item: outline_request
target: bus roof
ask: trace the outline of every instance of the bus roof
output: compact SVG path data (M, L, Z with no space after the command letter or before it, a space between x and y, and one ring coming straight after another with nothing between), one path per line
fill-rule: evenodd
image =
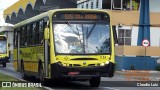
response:
M64 11L75 11L88 12L104 12L110 14L108 12L103 10L89 9L82 9L72 8L68 8L66 9L62 9L50 10L41 14L38 15L25 20L19 23L15 24L14 28L16 28L20 26L22 26L29 23L39 20L42 18L48 17L51 18L53 14L54 13L60 11L64 12L62 11L66 12Z

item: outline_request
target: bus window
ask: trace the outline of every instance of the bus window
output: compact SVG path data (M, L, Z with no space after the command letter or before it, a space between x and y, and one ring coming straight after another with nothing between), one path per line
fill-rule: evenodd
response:
M7 40L5 39L1 40L3 39L0 39L0 54L8 53L7 52Z
M29 36L29 44L32 45L32 39L33 41L32 32L33 34L32 28L32 24L30 25Z
M34 23L32 29L33 27L33 34L32 32L33 40L33 45L37 44L36 43L36 39L37 35L36 37L37 29L37 23Z
M44 30L43 32L44 28L44 21L42 19L39 23L39 27L38 38L38 44L42 44L41 43L43 39L43 34Z
M24 42L23 37L23 30L24 29L20 28L20 46L23 46L23 40Z
M28 40L27 33L27 26L25 26L23 30L24 43L22 44L25 46L27 46L27 38Z
M27 46L30 45L30 25L27 25Z
M55 34L55 38L56 52L59 53L63 53L70 54L68 53L77 54L89 54L100 53L98 54L106 53L110 53L110 29L108 24L102 23L94 23L78 24L74 23L69 24L63 23L65 24L54 24L54 29L53 29ZM71 45L73 46L70 46Z
M15 29L14 32L14 46L16 49L17 45L17 35L18 37L17 33L17 29Z
M32 34L31 45L35 45L36 43L36 24L35 22L32 26Z
M9 52L8 54L9 51L7 45L8 47L8 44L7 37L2 35L0 35L0 64L2 64L4 68L5 66L6 68L6 64L9 60Z
M26 27L24 27L26 26L22 27L22 35L21 33L22 41L21 39L22 44L23 45L20 45L24 47L26 42Z

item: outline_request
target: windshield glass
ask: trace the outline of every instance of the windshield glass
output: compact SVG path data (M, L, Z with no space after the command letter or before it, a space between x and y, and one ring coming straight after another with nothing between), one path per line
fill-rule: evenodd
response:
M0 54L8 53L7 52L7 41L5 40L0 40Z
M110 28L109 24L103 23L81 23L75 23L65 22L67 23L56 24L52 25L54 26L54 35L55 45L56 53L67 54L99 54L103 54L110 53Z

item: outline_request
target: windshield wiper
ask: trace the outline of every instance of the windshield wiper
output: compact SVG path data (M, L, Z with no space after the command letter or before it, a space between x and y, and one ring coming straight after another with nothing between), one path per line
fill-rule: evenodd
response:
M76 24L76 30L78 33L75 32L74 29L69 22L67 22L68 24L67 25L69 26L73 33L74 33L78 36L81 46L83 44L80 37L80 33L78 28ZM85 50L84 49L84 51L85 51Z
M95 23L87 35L86 39L87 38L88 39L92 33L94 29L97 24L98 23Z
M76 28L77 34L74 30L74 29L68 21L67 24L69 26L73 33L75 33L79 38L80 42L81 42L79 30L78 29L76 25Z
M74 29L69 22L67 22L68 24L67 25L69 26L73 33L74 33L79 36L79 32L78 29L76 30L78 33L75 32Z

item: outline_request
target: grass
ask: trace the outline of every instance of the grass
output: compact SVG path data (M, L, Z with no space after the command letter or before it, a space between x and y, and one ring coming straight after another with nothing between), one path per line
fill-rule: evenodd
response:
M0 73L0 81L18 81L18 80L14 78Z
M36 88L28 87L30 88L26 87L10 87L12 88L8 87L4 87L2 88L0 84L0 86L0 90L42 90L40 88ZM17 82L20 81L14 78L0 73L0 82L1 85L2 83L1 82L4 81L13 81Z

